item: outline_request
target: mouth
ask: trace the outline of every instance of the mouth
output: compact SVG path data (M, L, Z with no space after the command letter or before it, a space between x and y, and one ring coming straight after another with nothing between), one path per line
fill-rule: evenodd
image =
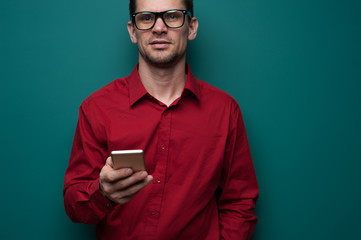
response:
M154 48L159 49L163 49L168 47L171 43L171 42L164 40L154 40L150 42L150 45Z

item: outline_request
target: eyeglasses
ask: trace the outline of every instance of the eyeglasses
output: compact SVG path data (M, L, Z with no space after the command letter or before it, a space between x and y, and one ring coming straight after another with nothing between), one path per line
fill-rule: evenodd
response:
M185 16L188 15L191 19L192 17L191 13L187 10L175 9L171 9L173 10L169 10L161 12L153 12L145 11L133 13L131 16L133 22L138 30L148 30L154 27L155 24L158 17L161 17L165 25L169 28L179 28L183 26L185 21Z

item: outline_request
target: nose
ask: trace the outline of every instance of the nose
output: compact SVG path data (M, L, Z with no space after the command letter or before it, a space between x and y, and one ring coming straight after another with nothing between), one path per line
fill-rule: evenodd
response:
M153 32L156 33L160 34L163 33L167 32L168 29L163 20L160 16L159 16L156 20L155 24L152 29Z

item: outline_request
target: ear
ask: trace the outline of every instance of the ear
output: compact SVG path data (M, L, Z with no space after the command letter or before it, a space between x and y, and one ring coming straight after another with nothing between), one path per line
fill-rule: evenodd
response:
M127 27L131 41L133 42L131 43L137 44L137 38L135 30L135 27L133 23L131 22L133 21L129 21L127 25Z
M188 36L188 40L190 40L190 41L195 39L197 35L198 26L198 22L197 18L193 17L192 18L190 21L189 26Z

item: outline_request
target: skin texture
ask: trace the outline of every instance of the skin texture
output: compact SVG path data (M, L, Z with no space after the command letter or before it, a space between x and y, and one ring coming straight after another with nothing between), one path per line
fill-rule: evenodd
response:
M143 85L148 92L154 97L168 106L176 99L180 97L184 87L186 79L185 67L187 42L196 38L198 26L198 20L195 18L190 19L186 18L185 24L181 28L175 29L168 29L160 17L158 18L153 28L149 30L144 31L136 29L132 22L128 22L127 26L131 41L138 45L139 53L139 67L138 72ZM110 200L119 204L126 204L142 189L153 181L153 177L145 171L142 171L133 173L131 169L125 168L114 170L112 164L110 156L106 162L100 173L100 189L104 195ZM136 11L146 11L159 12L174 9L186 9L183 0L137 0L137 7Z

